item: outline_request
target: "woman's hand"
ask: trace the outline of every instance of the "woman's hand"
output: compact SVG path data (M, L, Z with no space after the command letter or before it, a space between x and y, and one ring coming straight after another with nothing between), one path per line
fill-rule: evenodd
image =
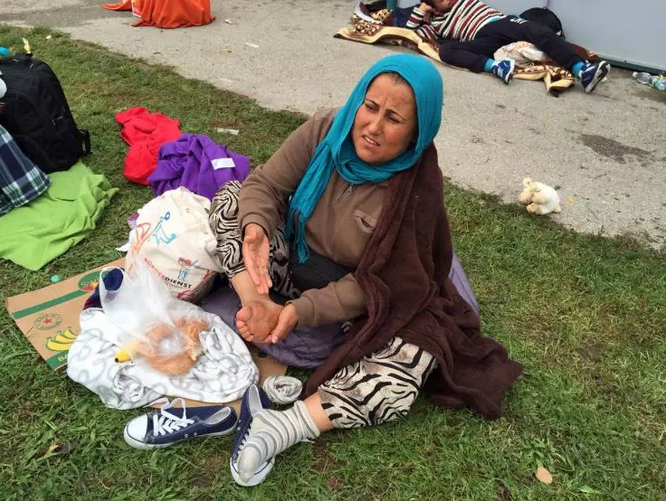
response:
M263 228L259 225L255 223L251 223L245 226L242 247L242 254L245 266L259 294L263 295L268 294L270 287L273 285L268 272L269 248L269 240Z
M269 341L274 344L285 338L296 326L299 320L297 311L293 304L289 304L283 308L279 315L277 324L273 329L269 337L265 342Z

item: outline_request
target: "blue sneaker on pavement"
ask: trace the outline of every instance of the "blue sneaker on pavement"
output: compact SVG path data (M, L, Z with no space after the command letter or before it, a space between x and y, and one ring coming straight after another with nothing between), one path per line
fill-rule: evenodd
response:
M264 409L270 409L271 405L270 400L264 390L253 384L246 391L242 399L240 413L240 417L238 426L232 447L230 462L230 468L232 476L237 484L243 486L255 486L262 482L272 469L274 462L274 458L260 465L255 473L250 480L246 482L241 479L238 468L238 462L240 454L249 434L251 424L255 415Z
M505 84L509 84L509 83L513 77L515 66L515 61L510 59L505 59L494 64L491 69L492 73L502 80Z
M237 423L237 415L232 407L221 405L201 407L186 409L183 399L177 398L170 402L165 398L154 403L163 403L161 408L138 417L128 422L124 430L125 441L134 448L143 449L164 448L181 441L196 437L223 436L233 432ZM182 408L172 408L178 401Z
M610 70L610 64L603 60L598 63L586 63L583 67L578 76L581 82L581 84L584 88L586 93L592 92L596 87L608 74Z

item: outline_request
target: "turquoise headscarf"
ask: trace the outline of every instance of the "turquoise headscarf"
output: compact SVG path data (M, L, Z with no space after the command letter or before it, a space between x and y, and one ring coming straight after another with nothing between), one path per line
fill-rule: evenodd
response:
M427 58L406 54L390 55L375 63L361 78L344 106L337 113L327 135L317 147L298 188L292 197L287 214L286 235L290 242L293 237L292 252L297 252L298 262L303 263L309 259L309 249L305 240L305 226L324 191L334 167L343 179L352 184L377 183L387 180L395 173L411 168L434 139L440 127L444 92L442 78L433 64ZM358 109L364 101L368 87L375 77L385 72L397 72L410 84L415 96L418 126L418 139L402 155L390 161L379 164L369 164L361 160L357 155L350 136L350 132Z

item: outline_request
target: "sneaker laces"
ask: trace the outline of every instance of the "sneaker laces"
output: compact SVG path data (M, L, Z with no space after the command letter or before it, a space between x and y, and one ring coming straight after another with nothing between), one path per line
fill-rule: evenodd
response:
M235 459L237 460L239 458L245 444L249 436L252 423L250 423L245 432L241 438L235 451L236 455Z
M163 435L177 431L182 428L194 423L194 419L188 419L186 415L186 406L185 401L181 398L177 398L170 401L165 396L151 403L150 405L158 404L162 404L159 412L155 412L152 417L153 421L153 431L156 436ZM182 418L167 411L179 402L183 412Z

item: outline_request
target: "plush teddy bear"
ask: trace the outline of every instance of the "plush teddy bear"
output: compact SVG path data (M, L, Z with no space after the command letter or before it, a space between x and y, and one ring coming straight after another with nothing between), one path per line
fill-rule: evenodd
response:
M527 211L534 214L543 215L553 212L560 213L561 211L559 195L554 188L539 182L534 182L529 178L524 178L522 183L524 188L519 197L520 204L527 205Z

